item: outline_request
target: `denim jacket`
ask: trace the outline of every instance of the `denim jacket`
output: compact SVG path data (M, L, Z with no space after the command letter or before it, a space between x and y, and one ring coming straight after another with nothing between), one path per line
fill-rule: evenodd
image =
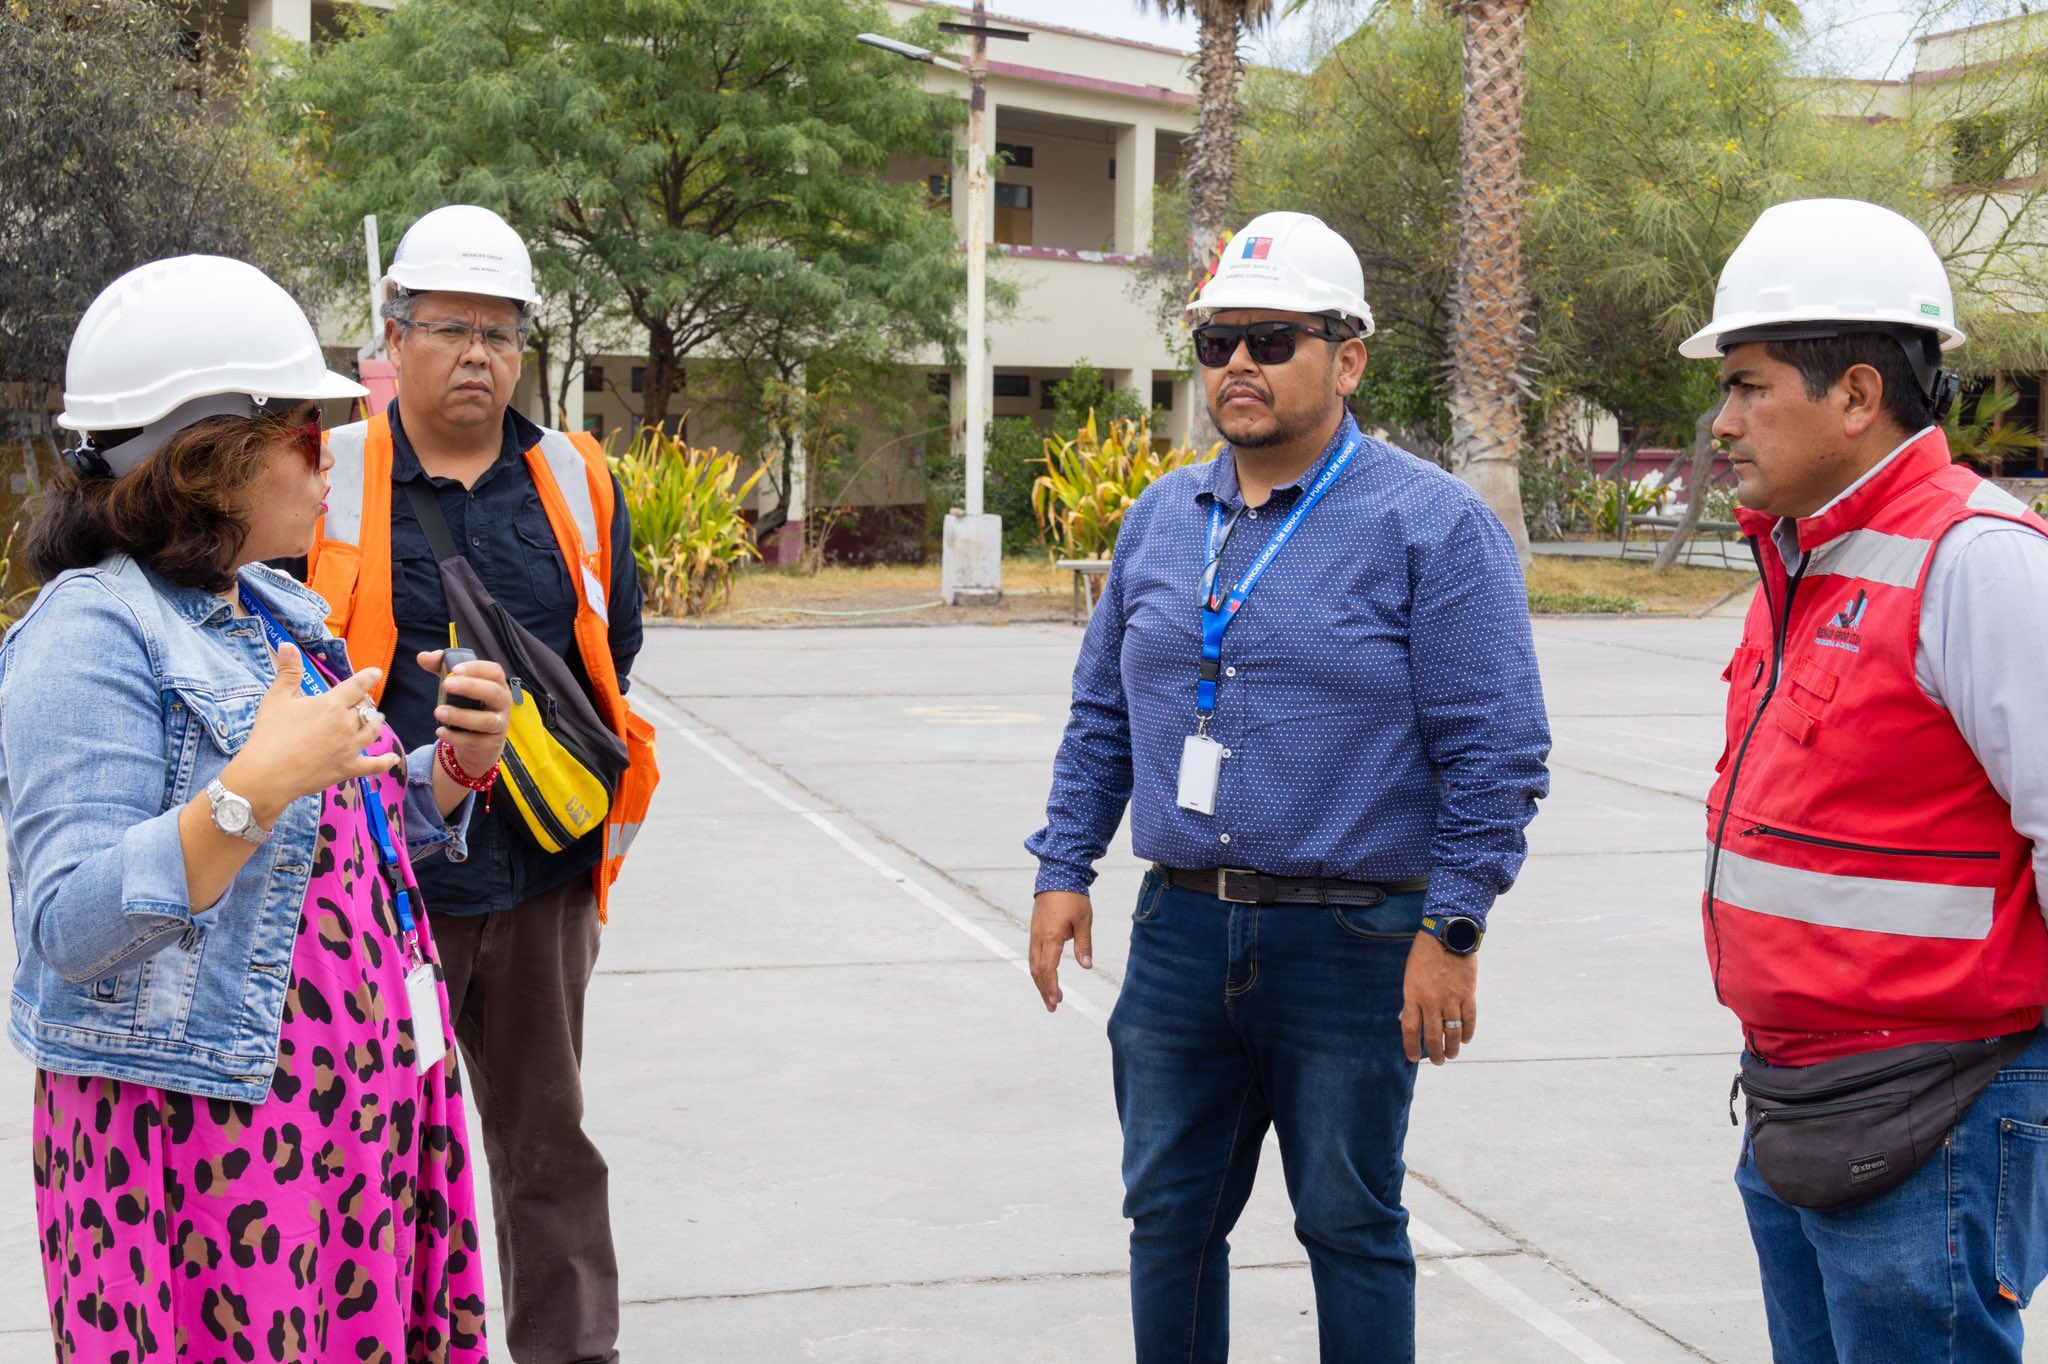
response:
M323 800L317 793L292 802L217 903L196 913L189 903L178 816L246 742L275 667L258 621L235 617L221 597L171 584L124 554L52 579L0 646L0 796L18 963L13 980L8 1036L32 1063L62 1073L99 1075L222 1099L261 1102L270 1092L300 913L314 855ZM339 677L349 673L344 646L327 634L327 603L284 575L258 565L243 569L240 580L266 604L291 636ZM434 805L430 746L407 755L404 837L414 860L436 850L461 859L470 801L445 822Z

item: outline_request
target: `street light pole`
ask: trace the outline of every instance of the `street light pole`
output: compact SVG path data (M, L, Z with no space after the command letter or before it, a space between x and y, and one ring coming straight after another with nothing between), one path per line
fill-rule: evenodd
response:
M964 445L966 461L965 511L969 517L983 516L987 426L992 383L989 373L986 337L986 285L990 187L987 168L994 151L990 143L986 103L987 47L985 34L977 31L972 37L967 71L969 83L969 144L967 174L967 257L966 384ZM973 0L972 25L979 31L985 24L984 0Z
M946 518L942 540L942 594L948 605L958 602L992 603L1001 597L1001 518L986 514L984 494L987 430L992 392L986 321L987 266L991 187L987 168L995 150L987 107L987 40L991 37L1026 41L1028 33L986 26L985 0L973 0L971 23L941 22L940 30L971 38L969 61L966 67L914 45L875 34L858 34L859 42L968 76L969 118L966 178L966 258L968 289L963 381L966 389L964 400L965 509Z

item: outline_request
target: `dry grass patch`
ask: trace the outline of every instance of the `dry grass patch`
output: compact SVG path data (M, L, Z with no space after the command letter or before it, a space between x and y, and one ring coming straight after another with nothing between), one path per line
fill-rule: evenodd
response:
M830 567L812 576L790 568L755 565L735 574L729 607L706 618L710 622L757 625L873 620L878 623L940 621L1001 623L1069 619L1072 577L1040 555L1007 558L1003 572L1004 601L996 608L938 606L941 580L939 564ZM1532 610L1542 613L1697 613L1754 583L1754 574L1716 569L1676 567L1660 575L1640 561L1538 555L1527 576Z
M1531 609L1540 612L1601 612L1694 613L1706 610L1734 593L1750 588L1757 580L1751 572L1676 566L1659 574L1648 563L1604 558L1538 554L1527 573Z

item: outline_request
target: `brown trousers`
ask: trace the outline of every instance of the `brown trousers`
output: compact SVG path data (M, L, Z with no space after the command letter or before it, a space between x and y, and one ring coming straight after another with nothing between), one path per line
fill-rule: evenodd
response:
M618 1276L609 1220L607 1164L584 1130L581 1070L585 997L599 948L599 927L592 881L584 875L500 912L470 916L430 915L475 1117L488 1161L510 1356L519 1364L617 1364Z

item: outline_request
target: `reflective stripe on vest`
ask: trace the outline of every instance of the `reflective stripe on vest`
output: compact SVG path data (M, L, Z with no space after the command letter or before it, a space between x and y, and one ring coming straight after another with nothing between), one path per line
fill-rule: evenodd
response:
M599 528L589 489L586 461L566 435L558 431L544 428L539 447L543 459L567 507L581 543L572 557L580 571L581 590L587 605L608 625L607 588L598 579L589 565L589 555L605 543L609 528Z
M1936 542L1930 539L1906 537L1866 528L1855 530L1814 550L1804 573L1808 579L1824 575L1864 579L1893 587L1912 588L1918 584L1923 567Z
M1756 913L1827 927L1927 938L1982 940L1991 935L1996 897L1994 888L1879 879L1831 874L1756 860L1723 849L1715 884L1719 902Z
M327 434L327 444L334 458L330 473L322 535L324 539L360 546L364 483L364 453L368 423L358 422L332 429Z

